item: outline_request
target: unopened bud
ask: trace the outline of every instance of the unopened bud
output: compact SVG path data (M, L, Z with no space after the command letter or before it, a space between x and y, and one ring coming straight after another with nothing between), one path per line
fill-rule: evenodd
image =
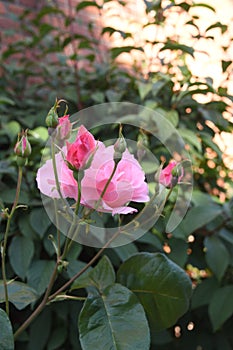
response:
M56 128L59 122L58 119L57 109L57 105L55 102L55 104L49 111L45 120L46 124L49 128Z
M58 120L58 124L56 130L56 136L58 140L63 141L67 139L69 139L72 129L72 125L69 119L69 115L64 115L64 116L59 118Z
M114 146L114 159L121 159L122 157L122 155L125 151L127 147L127 145L124 137L121 131L121 128L119 132L119 137L115 143Z
M25 132L24 130L20 133L22 134L18 134L18 138L15 146L14 149L15 154L19 157L25 159L29 157L31 153L31 146L28 140L27 135L27 129Z

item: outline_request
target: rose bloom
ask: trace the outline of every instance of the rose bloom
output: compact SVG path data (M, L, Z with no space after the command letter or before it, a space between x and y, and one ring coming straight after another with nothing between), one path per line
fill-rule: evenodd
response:
M92 152L94 152L94 151L96 147L96 142L92 134L89 132L87 130L83 125L81 125L78 131L77 137L74 143L70 143L68 142L66 143L67 147L67 155L66 159L69 164L74 168L78 170L78 169L82 169L85 165Z
M120 214L126 214L136 212L135 208L127 206L130 201L141 202L149 202L148 187L145 181L145 175L138 161L131 155L127 149L123 154L121 159L102 199L100 199L106 184L110 177L114 168L114 146L107 147L100 141L95 141L94 137L82 126L79 132L76 140L73 144L69 144L65 147L56 156L56 164L60 188L63 196L77 200L78 192L77 183L73 176L73 172L69 168L63 158L64 156L71 164L83 167L88 158L91 150L95 149L94 155L89 168L84 171L84 176L81 182L81 204L87 207L96 209L97 211L113 213L111 215ZM48 160L38 171L37 176L37 181L38 187L43 194L53 198L60 198L56 186L52 162L52 160ZM80 153L76 152L75 145L80 150Z

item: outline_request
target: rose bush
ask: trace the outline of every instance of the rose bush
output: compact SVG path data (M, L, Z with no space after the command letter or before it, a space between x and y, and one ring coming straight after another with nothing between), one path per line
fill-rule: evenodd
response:
M127 149L123 152L122 157L118 163L114 172L114 146L110 146L106 147L101 141L96 141L91 133L87 131L85 127L81 125L78 131L77 137L74 143L67 143L55 157L56 163L56 169L59 181L59 184L62 195L66 198L72 198L77 201L78 195L78 185L73 175L73 172L70 167L77 169L85 168L89 157L93 156L90 166L84 171L84 175L81 184L81 204L87 207L95 209L99 211L112 213L112 215L119 214L130 214L138 210L127 205L130 201L141 202L149 202L148 187L145 181L145 175L138 161L131 155ZM59 194L56 188L56 184L52 159L47 161L38 171L37 176L37 181L38 187L43 194L53 198L59 198ZM104 189L112 174L113 175L106 189Z

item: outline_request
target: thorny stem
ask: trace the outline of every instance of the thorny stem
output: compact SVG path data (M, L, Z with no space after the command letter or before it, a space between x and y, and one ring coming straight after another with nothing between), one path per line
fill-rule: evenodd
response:
M9 305L8 290L7 285L6 266L5 261L6 251L8 236L10 228L12 218L17 207L18 202L19 198L21 185L22 179L22 168L23 167L19 166L18 171L18 177L16 191L14 202L10 213L8 216L6 228L4 236L4 240L2 246L1 245L2 265L2 271L4 290L5 296L5 300L6 312L9 317Z
M47 303L52 301L53 300L65 289L70 286L70 284L74 281L80 276L96 261L106 248L108 248L111 243L121 232L119 229L112 237L97 253L89 262L86 266L82 269L67 282L53 294L50 297L49 295L53 286L57 276L57 272L58 262L56 263L54 271L52 275L46 292L41 302L35 310L30 316L18 329L15 333L14 335L14 339L16 339L31 323L42 311L45 307Z

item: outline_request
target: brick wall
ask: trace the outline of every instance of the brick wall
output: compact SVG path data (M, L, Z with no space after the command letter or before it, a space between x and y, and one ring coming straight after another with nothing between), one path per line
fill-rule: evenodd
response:
M194 28L185 26L184 32L184 26L187 19L175 10L171 12L169 22L163 27L159 28L154 25L143 27L147 20L145 10L145 5L143 0L126 0L127 6L122 7L117 0L104 3L104 9L100 17L97 7L88 7L76 14L75 8L81 0L0 0L0 21L1 49L4 49L8 43L16 41L20 38L20 24L17 18L25 9L29 10L32 16L39 11L44 5L50 5L62 10L70 17L75 18L71 25L66 27L67 35L75 33L95 36L98 42L97 51L101 57L107 61L108 55L108 48L111 46L142 46L144 49L144 53L134 50L130 53L123 54L119 57L119 61L131 65L137 63L142 69L142 61L145 69L145 75L149 71L156 71L163 69L159 61L168 59L166 51L158 52L159 47L155 45L150 45L148 41L158 41L165 42L167 37L174 37L180 38L181 43L194 47L196 51L194 59L190 56L187 57L190 68L194 75L201 77L209 76L213 78L217 86L221 83L222 75L220 60L223 59L230 60L233 56L233 51L232 40L228 53L224 53L221 47L223 39L218 28L213 30L210 34L214 34L216 39L213 41L196 40L191 36L196 34ZM200 18L200 25L203 30L215 21L222 21L230 26L230 31L229 35L233 35L233 23L231 19L233 11L233 4L232 0L223 0L220 2L216 0L204 0L217 8L217 13L215 14L206 9L200 8L196 9L197 14ZM132 33L132 37L123 40L119 32L110 36L106 34L104 37L100 35L102 27L107 26L118 28L123 31ZM47 15L47 23L60 27L64 26L64 22L59 14L55 15ZM65 48L67 55L71 54L73 49L70 44ZM91 34L87 31L87 23L93 24L93 30ZM170 1L163 0L165 6ZM230 86L233 93L233 82ZM225 34L226 45L228 45L227 38ZM171 51L169 59L173 59Z

